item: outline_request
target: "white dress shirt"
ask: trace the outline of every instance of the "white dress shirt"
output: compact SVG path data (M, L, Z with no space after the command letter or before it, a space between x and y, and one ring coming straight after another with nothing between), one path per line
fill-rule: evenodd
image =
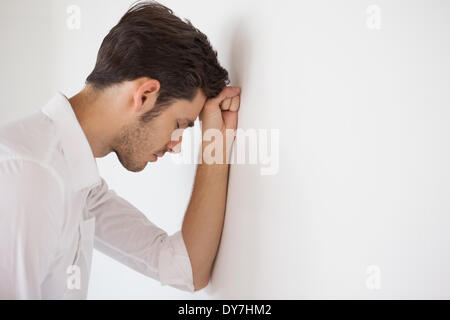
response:
M0 126L0 299L86 299L92 254L94 248L135 270L157 280L163 285L169 285L184 291L194 292L192 268L181 230L170 236L146 218L144 214L113 191L99 175L96 162L89 144L66 96L59 91L43 108L27 116Z

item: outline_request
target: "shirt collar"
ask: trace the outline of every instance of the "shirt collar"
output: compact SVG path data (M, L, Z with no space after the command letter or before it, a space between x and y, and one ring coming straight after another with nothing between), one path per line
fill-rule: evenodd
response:
M54 121L61 138L61 146L69 168L68 176L70 177L70 183L74 190L78 190L96 184L100 179L97 164L91 148L83 130L82 129L67 97L59 91L53 97L41 110L41 111Z

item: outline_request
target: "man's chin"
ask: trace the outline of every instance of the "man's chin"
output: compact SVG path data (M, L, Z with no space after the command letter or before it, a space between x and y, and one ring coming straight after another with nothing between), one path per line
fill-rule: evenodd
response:
M142 164L144 165L138 166L124 166L128 171L135 172L135 173L143 171L147 165L147 163Z
M135 163L125 163L121 161L120 161L123 167L127 170L131 172L135 172L135 173L143 171L147 165L147 162L143 163L141 163L138 165Z
M131 172L140 172L144 170L147 165L147 162L140 163L138 166L135 162L128 161L124 161L126 160L122 158L118 152L114 151L119 161L123 167L127 170Z

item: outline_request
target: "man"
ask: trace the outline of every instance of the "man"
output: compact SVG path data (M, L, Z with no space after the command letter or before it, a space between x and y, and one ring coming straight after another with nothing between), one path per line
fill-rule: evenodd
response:
M144 2L133 5L103 40L94 69L87 79L85 89L69 99L59 91L41 110L0 127L0 299L86 299L92 252L95 248L137 271L168 285L191 292L205 287L208 283L223 227L229 166L227 162L237 126L240 88L227 87L229 73L218 64L216 53L205 36L188 21L182 21L169 9L155 2ZM129 171L138 172L167 152L178 152L181 144L180 131L192 125L198 116L201 120L203 132L210 129L222 133L210 141L202 140L202 152L211 147L210 143L225 146L214 151L216 162L204 161L198 165L193 191L181 230L170 236L147 219L145 215L111 190L99 175L95 159L115 152L122 165Z

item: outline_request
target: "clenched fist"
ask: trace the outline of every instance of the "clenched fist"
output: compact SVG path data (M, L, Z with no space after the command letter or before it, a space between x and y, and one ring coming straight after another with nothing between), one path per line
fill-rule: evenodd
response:
M214 162L219 163L225 163L227 160L231 151L232 144L235 138L238 121L238 112L240 105L240 87L225 87L218 96L207 100L199 116L202 126L202 151L203 159L206 163L210 164Z

